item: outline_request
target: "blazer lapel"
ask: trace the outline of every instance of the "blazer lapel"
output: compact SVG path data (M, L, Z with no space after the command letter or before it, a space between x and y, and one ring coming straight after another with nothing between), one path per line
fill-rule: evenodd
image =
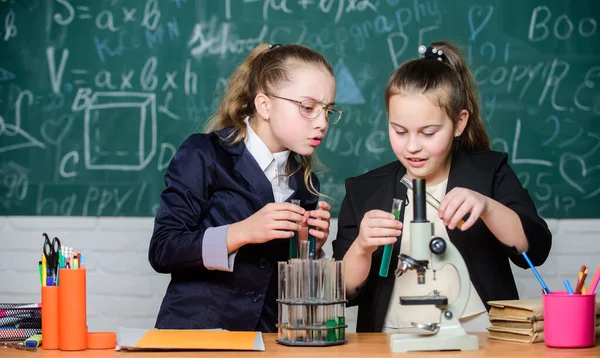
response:
M262 202L262 206L266 205L267 203L274 202L274 198L271 184L253 156L247 149L243 141L232 144L230 140L224 139L231 133L231 129L227 128L218 132L221 139L221 146L227 151L232 154L233 166L234 170L248 183L250 187L258 196Z
M243 152L237 161L234 166L234 170L238 172L246 181L250 186L263 200L263 206L270 202L274 202L274 198L271 184L252 155L244 148Z

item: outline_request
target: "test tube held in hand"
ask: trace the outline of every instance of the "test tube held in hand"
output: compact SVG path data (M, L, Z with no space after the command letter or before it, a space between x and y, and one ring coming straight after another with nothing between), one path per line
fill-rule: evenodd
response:
M434 197L428 192L426 190L426 202L432 206L435 210L439 210L441 203ZM401 183L411 190L413 190L413 186L411 182L408 178L404 177L401 179ZM463 224L465 223L463 219L461 219L457 224L457 228L461 229Z
M300 240L299 243L299 249L298 254L299 258L304 260L309 259L309 242L305 240Z
M387 277L389 270L393 247L393 244L385 244L381 262L380 267L379 275L382 277ZM402 199L398 199L394 198L393 201L391 213L393 214L396 220L399 220L400 212L403 201Z
M289 259L298 258L298 231L296 231L292 232L294 233L289 242ZM301 202L299 199L291 199L291 203L300 206Z
M312 259L316 259L316 238L312 235L310 233L308 234L309 250L309 258ZM310 226L312 227L309 227L309 231L310 231L310 229L314 229L314 227Z

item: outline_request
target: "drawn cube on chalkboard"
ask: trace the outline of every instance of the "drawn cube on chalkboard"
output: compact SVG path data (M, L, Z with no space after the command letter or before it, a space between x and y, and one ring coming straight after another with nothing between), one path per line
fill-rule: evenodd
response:
M133 171L143 170L156 153L157 130L155 94L146 93L110 92L98 92L93 94L84 116L84 147L85 165L87 169L98 170Z

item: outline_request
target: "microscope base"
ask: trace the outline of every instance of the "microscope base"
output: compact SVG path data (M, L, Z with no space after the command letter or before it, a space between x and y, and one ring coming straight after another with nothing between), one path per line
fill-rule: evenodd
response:
M475 350L479 349L478 338L477 336L468 335L460 325L454 325L444 327L443 324L437 333L433 334L408 334L400 333L391 335L390 342L392 352L427 351L458 350L464 351L471 350Z

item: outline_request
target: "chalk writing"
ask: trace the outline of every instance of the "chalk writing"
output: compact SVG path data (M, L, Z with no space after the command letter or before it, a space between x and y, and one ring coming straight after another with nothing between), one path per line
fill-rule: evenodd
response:
M591 0L582 0L578 6L551 1L536 4L530 0L508 3L489 0L467 3L432 0L164 0L124 1L48 0L43 7L30 2L0 1L0 42L5 55L0 64L0 215L152 215L158 210L165 172L183 141L192 133L202 132L207 120L215 114L230 85L229 76L254 47L262 43L304 44L322 53L330 61L336 82L335 106L344 111L340 124L332 125L317 152L329 171L319 175L321 192L330 197L334 218L345 194L344 180L396 160L389 144L386 87L390 76L402 62L419 58L418 47L442 39L454 39L462 48L476 81L482 118L495 150L507 152L509 163L535 202L539 212L548 217L597 217L594 205L600 193L600 81L596 4Z

